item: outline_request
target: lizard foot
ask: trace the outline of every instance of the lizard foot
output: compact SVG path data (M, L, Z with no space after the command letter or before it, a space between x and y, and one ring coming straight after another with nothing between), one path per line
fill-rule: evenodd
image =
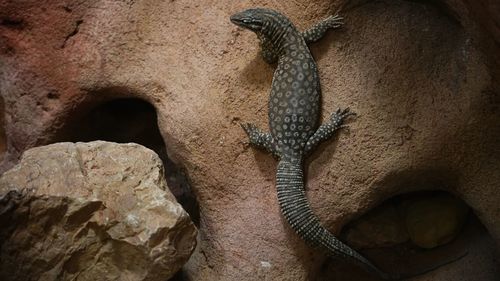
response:
M338 15L334 15L325 19L325 24L330 28L336 28L340 27L344 24L343 19L344 18Z
M348 126L343 124L346 118L350 116L354 116L358 115L356 113L351 111L350 108L346 108L343 110L339 108L335 111L335 112L331 114L330 118L330 122L334 127L335 128L341 128L346 127Z
M277 157L279 157L279 154L276 142L273 137L269 133L265 133L255 125L250 123L240 124L240 125L248 136L250 144L266 150L271 153Z
M331 115L328 121L320 126L316 131L309 139L306 144L304 151L305 155L309 154L312 150L316 148L318 144L322 142L331 138L335 133L335 132L341 128L347 128L348 126L343 124L347 117L357 115L353 112L351 112L349 108L343 110L339 108L333 113Z
M262 133L262 131L253 124L249 123L244 123L246 124L240 124L240 125L243 129L247 135L249 139L249 143L258 145L259 144L259 140Z

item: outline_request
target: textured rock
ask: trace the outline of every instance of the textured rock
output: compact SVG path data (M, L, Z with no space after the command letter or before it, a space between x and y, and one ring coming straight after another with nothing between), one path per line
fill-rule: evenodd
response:
M439 192L419 192L395 198L373 209L369 213L350 223L346 226L343 236L349 244L357 248L374 248L392 246L403 243L409 240L417 246L426 249L434 248L450 242L459 235L468 217L469 209L464 202L450 194Z
M239 122L253 122L263 128L267 125L267 102L274 68L265 64L259 54L256 36L232 25L227 18L233 13L252 6L265 6L281 10L303 29L334 12L345 3L341 1L211 1L144 1L40 1L0 1L0 92L4 100L7 147L2 168L13 165L24 150L34 146L54 142L62 129L78 138L80 125L91 110L109 100L126 97L140 98L153 105L157 113L158 126L170 157L185 170L200 206L200 244L184 271L191 280L315 280L325 266L343 270L339 262L328 263L323 255L304 245L283 221L279 211L274 188L275 161L268 155L245 145L246 137ZM338 233L343 226L394 195L426 188L442 187L466 201L494 239L471 240L471 249L478 243L489 249L493 248L492 240L500 244L500 192L500 149L499 60L499 32L495 25L500 15L494 0L400 1L349 1L342 12L346 23L343 29L332 32L311 48L317 61L323 92L323 118L338 107L350 107L360 115L339 137L320 147L307 162L307 193L313 209L328 228ZM492 256L469 255L463 261L420 277L416 280L446 280L446 275L474 281L479 269L493 277ZM348 268L338 280L375 280L370 276L355 278L358 268ZM376 263L392 265L383 253L374 259ZM134 132L138 122L129 125Z
M469 211L465 203L458 199L447 195L437 195L439 196L425 197L404 202L405 224L411 240L417 245L423 248L433 248L448 243L459 234L466 220Z
M409 237L408 233L401 215L397 207L392 204L388 203L373 209L367 214L359 219L354 221L347 226L343 236L348 243L350 245L356 248L372 248L390 246L408 241Z
M427 280L450 281L491 280L498 280L499 269L495 258L497 254L491 237L485 230L477 220L473 219L466 224L464 229L457 238L451 243L443 247L439 247L431 250L427 249L424 250L407 246L376 249L371 249L364 252L382 265L386 268L396 271L402 271L411 274L430 268L446 260L455 259L464 254L463 249L467 249L466 256L438 269L425 274L404 280L416 280L420 281ZM357 272L353 270L354 266L351 264L340 262L337 260L329 260L328 265L323 268L318 275L317 281L328 281L332 280L332 276L337 280L381 280L372 278L363 272ZM385 264L380 263L381 260L390 261Z
M1 228L0 279L5 280L165 280L173 275L188 259L196 244L196 229L187 214L166 189L161 161L152 151L135 144L117 144L99 141L88 143L60 143L31 149L25 152L19 164L5 173L0 179L1 208L0 217Z

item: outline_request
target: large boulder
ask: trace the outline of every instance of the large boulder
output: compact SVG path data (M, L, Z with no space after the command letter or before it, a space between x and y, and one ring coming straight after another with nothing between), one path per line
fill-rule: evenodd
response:
M177 272L190 256L196 244L196 229L187 214L166 187L162 163L154 152L136 144L118 144L98 141L89 143L60 143L31 149L25 152L19 164L0 177L0 280L166 280Z

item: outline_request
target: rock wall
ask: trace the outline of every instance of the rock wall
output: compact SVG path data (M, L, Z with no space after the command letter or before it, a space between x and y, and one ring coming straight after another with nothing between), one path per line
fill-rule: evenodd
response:
M350 107L360 115L336 139L321 146L307 161L307 193L313 209L328 228L339 234L344 225L395 195L425 189L441 189L456 195L469 205L496 243L500 242L500 197L498 193L500 160L499 52L498 5L489 0L475 1L275 1L101 1L89 2L31 1L0 3L0 90L4 103L5 149L2 166L4 170L16 163L22 152L29 148L57 141L61 134L79 136L78 125L94 108L110 100L132 97L147 101L156 109L158 124L169 157L186 172L200 209L200 245L184 270L184 276L193 280L319 280L325 276L339 276L337 280L374 280L372 276L358 275L359 269L332 262L303 244L283 221L277 205L274 184L275 162L270 156L245 145L246 137L239 126L239 122L253 122L265 129L267 122L267 100L274 68L261 59L255 35L230 24L229 15L248 7L263 6L281 10L302 30L341 8L346 21L343 29L329 32L321 41L310 47L318 63L323 91L323 117L339 107ZM469 280L479 275L475 269L484 264L488 278L498 279L489 252L483 260L479 255L469 255L463 261L421 277L416 280L451 280L452 276ZM493 241L479 239L485 249L493 249Z

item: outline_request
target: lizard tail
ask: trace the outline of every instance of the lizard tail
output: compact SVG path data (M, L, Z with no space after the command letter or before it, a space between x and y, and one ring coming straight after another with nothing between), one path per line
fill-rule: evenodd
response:
M415 273L405 275L399 274L390 274L382 271L367 259L346 244L336 238L333 234L323 227L312 211L306 197L304 186L302 167L302 163L292 163L289 161L281 160L278 165L276 178L277 194L280 207L283 214L286 219L295 232L307 243L311 246L325 249L328 253L331 256L349 260L363 268L367 271L380 277L385 280L401 280L421 275L458 260L467 255L467 252L458 256L431 267Z
M302 163L292 163L285 160L281 160L278 165L276 178L277 194L280 207L285 218L294 230L305 242L314 247L319 247L327 250L329 255L350 260L368 271L385 279L394 279L392 276L380 270L368 260L349 246L339 240L321 224L312 211L306 197L304 186L302 167Z

